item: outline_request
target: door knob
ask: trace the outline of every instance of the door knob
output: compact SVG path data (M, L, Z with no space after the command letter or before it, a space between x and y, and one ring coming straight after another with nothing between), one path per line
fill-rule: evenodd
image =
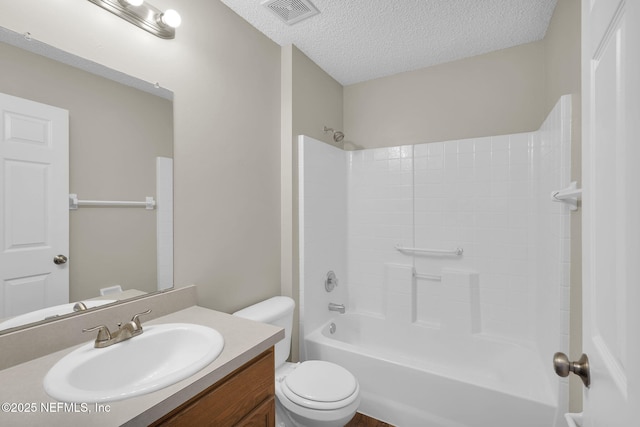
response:
M554 353L553 363L556 374L562 377L567 377L571 371L572 372L580 377L584 385L588 388L590 385L590 371L588 358L586 354L582 354L579 360L574 362L570 362L565 354L561 352Z
M54 264L58 265L65 264L68 260L69 259L65 256L60 254L55 256L54 256L53 260Z

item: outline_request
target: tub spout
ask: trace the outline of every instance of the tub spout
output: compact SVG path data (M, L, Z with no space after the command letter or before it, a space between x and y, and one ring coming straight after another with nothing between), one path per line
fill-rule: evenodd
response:
M341 304L329 303L328 307L329 311L335 311L340 313L343 314L345 313L345 308L344 304Z

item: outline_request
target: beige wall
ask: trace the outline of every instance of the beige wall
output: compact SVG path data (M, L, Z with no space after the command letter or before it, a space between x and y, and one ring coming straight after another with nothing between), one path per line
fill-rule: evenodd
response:
M298 249L297 156L297 136L303 134L335 145L331 134L322 132L325 126L338 130L343 129L343 87L294 46L289 45L282 48L282 115L281 119L282 169L281 193L282 213L282 293L296 298L296 310L294 316L294 329L292 333L292 360L298 360L298 320L299 292Z
M580 0L558 0L556 8L544 39L545 57L546 64L545 69L546 77L545 81L546 87L546 109L550 111L560 96L570 93L579 96L581 89L581 60L580 56L581 30L580 22L581 18L581 9ZM577 107L581 106L578 101Z
M439 65L347 86L344 89L344 118L346 138L354 147L369 148L524 132L538 129L561 95L570 93L580 96L580 0L559 0L544 40Z
M70 111L70 157L69 162L70 192L78 194L81 199L108 200L144 200L145 196L156 196L156 156L173 157L173 102L0 42L0 61L2 72L0 79L0 92L60 107ZM70 296L71 302L99 296L99 288L120 284L124 290L133 288L148 292L157 290L156 246L156 211L122 208L83 208L70 213Z
M439 141L513 133L538 129L545 116L544 45L540 42L523 45L457 61L347 86L344 90L344 117L346 138L356 147L369 148Z
M291 50L293 75L292 82L293 110L292 133L294 137L303 134L330 144L341 146L333 141L332 134L323 132L324 126L339 130L343 129L343 87L310 59L295 46L286 46L282 50Z
M172 0L154 0L153 5L161 9L176 8L184 20L174 40L162 40L136 27L87 1L59 0L52 2L25 0L18 2L0 1L0 25L19 33L30 32L35 39L150 82L155 82L174 91L175 255L175 281L177 285L197 284L201 305L225 311L232 311L254 302L280 293L280 207L279 203L280 183L279 130L280 108L280 48L218 1L198 0L179 2Z

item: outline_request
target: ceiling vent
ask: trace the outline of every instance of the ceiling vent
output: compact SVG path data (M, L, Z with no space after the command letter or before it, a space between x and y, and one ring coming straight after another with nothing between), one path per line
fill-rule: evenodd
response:
M318 9L313 4L307 0L266 0L260 3L268 9L284 22L288 25L292 25L319 13Z

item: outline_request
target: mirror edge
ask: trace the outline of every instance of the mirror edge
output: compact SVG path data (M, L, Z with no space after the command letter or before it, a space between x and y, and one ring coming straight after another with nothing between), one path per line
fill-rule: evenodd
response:
M29 33L21 34L15 32L4 27L0 26L0 41L31 52L82 70L160 97L173 102L173 91L160 86L159 83L151 83L126 74L122 72L62 50L32 38Z
M175 285L172 287L147 293L143 295L139 295L116 301L106 304L94 307L92 307L82 311L69 313L57 316L54 318L46 319L0 330L0 336L7 334L21 331L51 323L55 321L68 319L69 318L74 317L79 314L97 312L104 309L109 309L125 302L130 302L161 294L175 290Z

